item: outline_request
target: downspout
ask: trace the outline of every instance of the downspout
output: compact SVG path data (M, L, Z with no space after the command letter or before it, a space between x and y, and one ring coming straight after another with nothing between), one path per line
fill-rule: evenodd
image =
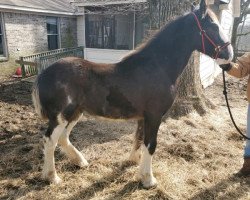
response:
M133 51L135 48L135 33L136 23L135 25L136 21L135 22L136 14L135 9L134 7L133 18Z

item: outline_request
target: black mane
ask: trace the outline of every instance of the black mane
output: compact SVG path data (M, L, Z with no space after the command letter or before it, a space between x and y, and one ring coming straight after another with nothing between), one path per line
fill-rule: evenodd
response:
M129 70L129 68L150 66L151 67L163 66L169 70L169 74L173 77L173 82L179 74L181 70L185 67L192 52L195 48L192 44L192 35L195 28L194 20L190 13L183 16L181 16L165 25L156 35L140 48L134 52L124 58L117 66L125 70ZM177 69L177 73L172 73L173 68ZM184 59L179 59L181 57Z

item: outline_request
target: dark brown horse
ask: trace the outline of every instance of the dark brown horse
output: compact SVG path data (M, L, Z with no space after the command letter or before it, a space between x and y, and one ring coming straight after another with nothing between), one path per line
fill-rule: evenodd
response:
M33 101L37 112L42 117L49 120L49 126L44 136L45 140L44 147L45 158L43 172L43 177L55 183L61 182L55 170L54 151L58 142L66 154L74 163L80 166L86 166L88 163L83 156L69 141L69 134L85 110L92 115L115 119L138 119L138 126L130 159L138 162L140 157L140 165L139 174L144 187L148 188L156 185L156 180L153 175L152 170L152 156L155 151L157 143L157 134L161 121L162 117L170 108L175 98L176 88L176 81L185 67L193 51L196 50L203 52L211 57L215 57L220 64L229 62L232 58L233 54L232 49L218 24L212 11L208 10L205 1L201 0L200 8L173 21L163 28L157 35L141 48L126 57L118 63L114 64L98 64L79 58L73 58L73 57L62 59L50 66L39 75L33 89ZM142 148L142 157L139 149Z

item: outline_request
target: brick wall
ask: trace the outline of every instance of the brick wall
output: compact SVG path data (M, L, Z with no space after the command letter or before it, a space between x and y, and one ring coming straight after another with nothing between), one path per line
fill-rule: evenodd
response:
M6 38L7 47L8 51L9 58L8 62L0 62L0 67L2 66L15 65L15 59L19 59L19 56L24 56L49 50L48 49L47 34L46 20L46 16L44 15L31 14L17 13L3 13ZM76 18L72 17L66 18L68 17L60 17L60 23L61 31L60 29L61 41L61 47L63 48L68 47L77 46Z

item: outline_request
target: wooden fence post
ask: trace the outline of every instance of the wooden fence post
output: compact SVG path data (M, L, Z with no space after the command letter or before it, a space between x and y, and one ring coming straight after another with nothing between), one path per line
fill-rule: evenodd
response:
M22 78L25 78L26 76L25 67L24 62L23 64L24 58L22 57L20 57L20 62L21 60L20 64L21 66Z

